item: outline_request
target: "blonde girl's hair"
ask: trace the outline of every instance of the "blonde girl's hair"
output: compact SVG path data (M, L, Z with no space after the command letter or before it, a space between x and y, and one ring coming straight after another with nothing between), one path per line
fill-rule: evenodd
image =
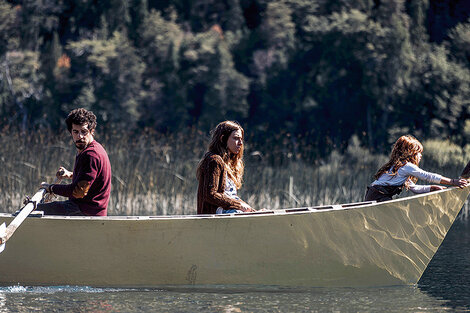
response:
M410 135L404 135L397 140L393 146L389 161L380 168L375 175L375 179L379 179L382 174L387 173L391 170L390 175L395 176L400 168L404 166L408 162L412 163L418 166L419 162L418 153L423 153L423 147L421 143L414 137ZM418 180L414 177L410 179L415 182ZM404 186L408 187L408 179Z
M242 134L242 141L244 138L244 130L236 121L225 121L218 124L211 132L211 140L209 144L208 149L204 157L199 164L197 170L197 174L198 180L203 175L202 170L202 162L211 154L217 154L223 159L229 177L235 184L238 190L242 185L244 170L244 164L243 160L244 146L243 144L238 154L234 154L229 151L227 147L227 142L232 132L240 130Z

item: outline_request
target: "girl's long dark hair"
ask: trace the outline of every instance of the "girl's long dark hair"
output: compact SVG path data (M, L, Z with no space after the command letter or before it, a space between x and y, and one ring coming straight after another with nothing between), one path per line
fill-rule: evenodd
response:
M217 154L223 159L229 176L235 184L237 188L240 188L242 184L242 180L244 172L244 164L243 160L244 144L238 153L234 154L229 151L227 147L227 141L230 135L235 131L240 130L242 134L242 140L244 137L244 130L237 122L231 121L225 121L218 124L211 132L212 137L206 153L203 158L199 163L197 170L197 175L198 181L203 174L203 164L205 159L212 154Z

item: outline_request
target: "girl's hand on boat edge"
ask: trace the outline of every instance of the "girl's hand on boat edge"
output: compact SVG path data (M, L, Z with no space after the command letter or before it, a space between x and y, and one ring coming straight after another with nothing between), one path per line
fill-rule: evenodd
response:
M452 186L456 186L460 188L464 188L464 187L468 186L469 182L466 179L460 178L456 179L451 179L451 184Z
M431 193L433 191L437 191L441 190L446 189L446 187L438 185L431 185L430 188Z
M245 202L241 200L242 211L243 210L245 212L256 212L256 210L252 208Z

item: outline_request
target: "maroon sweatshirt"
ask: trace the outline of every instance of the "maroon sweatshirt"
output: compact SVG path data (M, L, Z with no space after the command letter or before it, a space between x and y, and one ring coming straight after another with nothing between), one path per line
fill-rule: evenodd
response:
M82 151L76 156L73 174L72 183L65 185L53 185L52 190L55 194L69 198L73 202L77 203L81 210L85 215L96 216L106 216L111 187L111 167L107 153L104 149L98 142L94 140Z

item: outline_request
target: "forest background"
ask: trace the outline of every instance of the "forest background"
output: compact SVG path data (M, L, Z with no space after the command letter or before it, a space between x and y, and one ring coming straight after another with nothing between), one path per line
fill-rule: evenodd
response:
M220 121L227 119L240 121L246 132L246 175L242 196L255 207L282 207L360 201L377 168L386 158L392 144L400 135L411 133L426 144L422 167L455 177L470 158L470 4L468 0L272 0L167 0L35 0L13 1L0 0L0 188L3 194L0 206L6 211L18 209L22 195L30 193L41 180L51 181L59 164L73 168L74 150L62 122L71 109L81 107L91 109L98 117L98 138L109 152L114 174L110 214L187 214L195 212L195 168L207 144L210 130Z

